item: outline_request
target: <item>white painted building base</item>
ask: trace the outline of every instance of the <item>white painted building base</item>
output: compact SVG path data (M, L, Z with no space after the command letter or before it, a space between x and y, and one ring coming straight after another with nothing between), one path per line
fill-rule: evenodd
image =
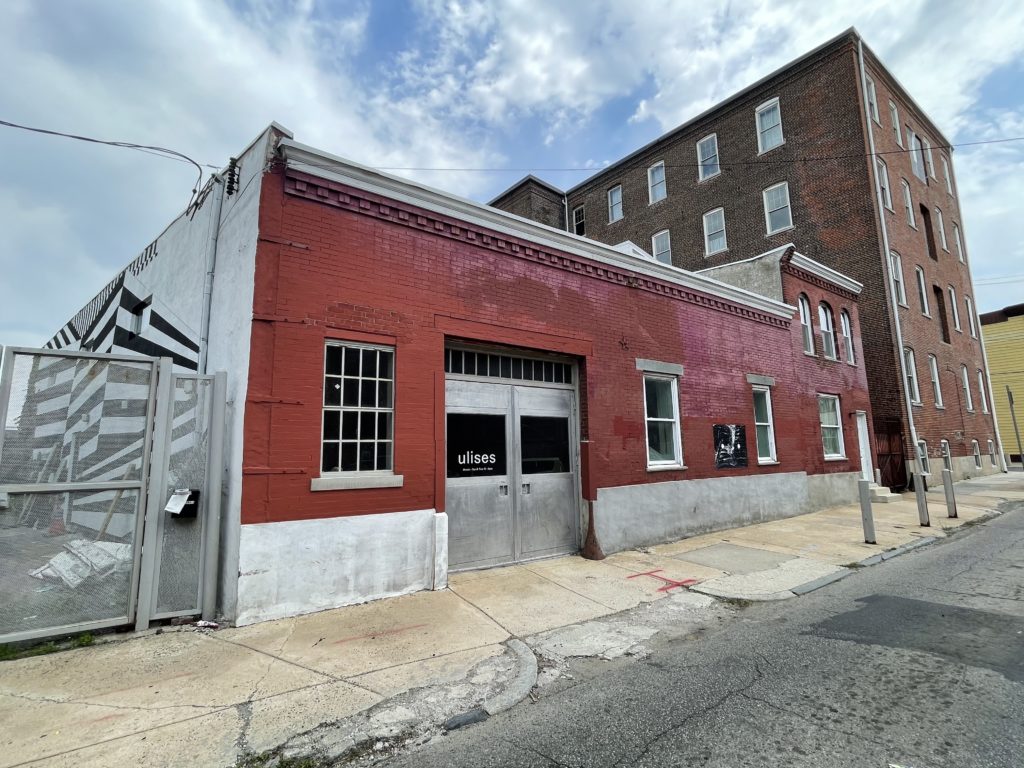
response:
M668 542L703 533L789 517L829 507L857 503L859 472L850 472L809 475L804 472L795 472L664 482L599 489L593 506L595 531L602 550L608 554L636 547Z
M241 526L236 626L313 612L429 589L441 589L447 585L447 515L429 510L247 525Z

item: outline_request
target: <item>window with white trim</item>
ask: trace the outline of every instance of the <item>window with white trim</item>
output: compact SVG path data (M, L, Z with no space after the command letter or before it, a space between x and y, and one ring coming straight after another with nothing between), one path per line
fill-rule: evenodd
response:
M705 256L710 255L727 250L726 226L723 207L704 213L703 220L705 247Z
M649 198L649 203L652 204L661 200L667 196L667 192L664 162L660 162L648 168Z
M321 472L322 476L343 473L390 473L393 468L394 388L394 348L327 340L325 348Z
M895 300L902 306L907 306L906 296L902 268L902 263L901 256L895 251L890 251L890 262L892 285Z
M908 225L916 229L916 221L910 185L905 179L901 179L901 183L903 192L903 199L905 208L906 218Z
M908 347L904 347L904 362L907 391L913 404L920 405L921 401L920 391L918 381L914 351Z
M823 347L823 354L825 358L833 360L838 360L833 311L826 302L819 303L819 328L821 335Z
M953 195L953 191L950 170L948 161L945 155L940 155L943 175L945 186L949 195Z
M923 268L919 266L915 266L915 272L920 306L922 314L930 317L930 309L927 296L927 291L926 280Z
M936 216L937 227L940 238L940 242L943 249L948 252L949 250L945 232L942 214L941 210L937 207L934 209Z
M981 407L981 412L987 414L989 411L986 390L984 373L982 369L977 369L977 374L979 393L979 399Z
M950 445L947 439L942 439L940 442L940 450L943 461L944 468L948 470L952 471L952 459Z
M876 161L877 179L883 204L887 209L892 210L892 201L886 164L880 157L876 157Z
M988 440L987 442L988 452L992 466L996 466L996 453L994 441Z
M876 123L880 124L879 111L878 112L876 89L875 84L872 78L865 74L865 85L867 106L870 117Z
M651 374L644 374L644 396L648 457L648 468L682 467L681 437L679 427L678 388L677 377Z
M933 162L932 149L930 143L927 139L922 138L921 141L923 149L923 153L927 175L934 179L936 176Z
M671 249L670 232L666 229L655 234L652 238L652 253L657 261L670 265L672 264Z
M615 222L623 218L623 212L622 189L621 185L616 185L608 190L607 194L608 202L608 207L609 223Z
M772 234L793 227L788 186L788 182L783 182L764 189L763 194L767 234Z
M713 177L719 174L721 170L719 159L719 154L717 138L717 134L711 134L698 141L696 145L698 161L699 175L699 182Z
M759 464L775 463L777 459L770 388L766 386L753 386L753 393L755 425L758 459Z
M959 226L954 221L953 225L954 241L957 252L958 258L961 263L966 263L964 251Z
M965 404L967 411L974 412L968 369L966 365L962 365L961 371L961 375L964 398Z
M917 445L917 451L921 472L925 475L930 475L930 464L927 443L924 439L919 439Z
M923 147L921 139L913 130L907 127L907 142L910 156L912 171L922 181L926 181Z
M573 208L573 233L580 236L585 236L585 209L583 205Z
M759 155L785 143L784 140L779 100L777 97L755 108Z
M962 330L956 296L955 289L951 284L948 288L952 314L954 324L955 331L962 332Z
M977 331L973 303L969 295L964 297L966 314L968 319L970 335L974 338L977 338Z
M829 459L846 458L840 412L839 396L818 394L819 418L823 444L824 458Z
M841 331L846 358L846 361L850 364L855 364L856 362L854 343L852 335L852 325L850 316L846 309L842 309L840 315L840 321Z
M889 103L889 109L892 126L896 142L900 147L904 146L901 130L898 109L895 103L890 100Z
M933 354L928 354L928 365L935 407L939 409L943 408L943 402L937 357Z
M804 351L807 354L814 355L815 351L814 338L812 326L811 313L809 301L805 294L801 294L798 299L798 304L802 334Z
M982 462L980 445L977 439L972 440L972 451L975 465L976 469L982 469Z

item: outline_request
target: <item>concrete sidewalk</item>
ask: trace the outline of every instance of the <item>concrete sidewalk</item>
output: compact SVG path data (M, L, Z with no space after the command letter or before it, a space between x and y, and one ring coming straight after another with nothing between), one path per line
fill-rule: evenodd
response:
M695 592L741 601L789 598L851 573L859 565L903 550L995 513L1001 501L1024 500L1024 476L1011 473L957 483L958 519L947 519L942 492L928 494L932 526L919 528L914 495L874 508L878 545L863 544L859 507L839 507L798 517L699 536L645 550L617 553L600 562L568 557L452 576L448 591L426 592L295 618L215 631L178 628L101 642L91 647L0 663L0 766L104 766L116 764L230 766L245 755L262 753L322 724L331 723L329 752L372 748L424 721L439 723L523 684L522 659L510 647L510 638L521 638L542 657L627 654L669 622L700 621L700 615L732 609ZM636 608L651 620L628 621L612 615ZM588 628L600 624L604 633L596 645ZM323 736L308 737L305 744L323 744Z

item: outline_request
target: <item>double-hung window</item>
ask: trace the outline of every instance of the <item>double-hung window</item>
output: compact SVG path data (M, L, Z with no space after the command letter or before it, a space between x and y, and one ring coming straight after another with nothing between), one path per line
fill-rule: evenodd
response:
M951 174L948 161L945 156L940 154L943 175L945 186L949 195L953 195L953 191L951 178Z
M944 227L942 213L940 209L937 206L935 209L937 227L940 239L940 242L943 249L948 252L949 250Z
M955 289L951 284L948 289L950 300L951 309L954 325L954 329L959 332L962 332L961 324Z
M930 309L928 301L925 275L922 267L916 265L915 270L918 293L921 311L923 315L930 316Z
M892 210L892 200L886 163L880 158L876 158L876 167L879 190L883 204L887 209Z
M798 304L802 334L804 353L811 355L815 355L815 349L810 304L808 299L805 295L801 294L798 299Z
M915 356L913 350L908 347L904 349L904 363L907 391L913 404L921 404L921 399L916 368Z
M880 124L880 120L877 102L877 97L875 84L873 80L870 76L865 75L866 96L868 111L871 118L874 122Z
M907 221L908 225L916 229L916 221L910 186L906 179L901 179L901 183L903 192L903 199Z
M793 227L788 186L788 182L783 182L764 189L763 194L767 234L771 234Z
M644 374L644 395L648 458L648 468L682 467L682 454L679 421L677 377L671 376Z
M900 255L894 251L890 251L890 263L892 284L894 297L900 305L906 306L907 302L903 276L902 267L902 261Z
M846 360L850 365L855 364L856 359L855 354L854 343L852 335L852 325L849 313L844 308L840 314L841 333L843 338Z
M773 463L777 461L770 388L766 386L754 386L753 391L754 409L758 462L762 464Z
M935 407L938 409L943 409L943 402L938 364L935 354L929 354L928 359L929 371L932 388Z
M710 255L727 250L726 228L724 212L724 208L718 208L703 215L703 221L705 244L705 255Z
M655 234L652 238L652 254L657 261L670 265L672 265L670 232L666 229Z
M784 143L783 131L780 107L778 98L775 98L757 107L756 112L756 122L759 154L762 154Z
M971 337L977 338L977 332L973 302L969 296L965 296L964 298L966 314L967 314L969 328Z
M926 440L920 439L917 444L918 452L918 456L921 472L925 475L930 475L930 466L928 449Z
M819 325L823 346L823 353L825 358L833 360L838 360L833 311L827 303L823 302L819 304Z
M394 399L394 348L328 341L325 350L322 432L321 474L326 475L338 473L391 473L393 469Z
M991 440L987 441L988 452L992 466L996 466L996 456L995 443Z
M966 410L970 412L974 412L973 402L970 385L969 373L966 365L962 365L961 370L961 376Z
M952 459L950 445L947 439L942 439L940 442L940 451L942 456L944 469L952 471Z
M616 185L608 190L607 194L608 202L608 207L609 223L615 222L623 218L623 210L622 189L621 185Z
M958 258L961 263L966 263L959 226L954 221L953 227L954 241L957 252Z
M819 415L824 455L825 459L834 459L845 458L845 453L840 413L840 402L838 396L818 394Z
M930 143L927 139L922 138L921 141L923 149L923 154L927 175L934 179L936 176L933 161L932 149Z
M896 142L900 147L904 146L900 125L898 109L895 103L890 100L889 103L889 109L892 126Z
M919 136L912 130L908 127L907 132L908 147L910 154L911 164L913 173L922 181L926 180L924 153L922 142Z
M585 220L585 209L583 205L573 208L573 233L580 236L584 236L586 231Z
M719 160L719 152L716 134L711 134L698 141L696 146L697 150L699 173L699 181L703 181L719 174L721 170Z
M987 398L986 394L985 379L984 373L982 369L977 369L977 374L979 393L979 399L982 413L988 413L989 411Z
M976 440L972 440L972 452L975 466L978 470L982 468L982 462L980 446L979 442Z
M661 200L667 196L667 192L664 162L660 162L648 168L649 196L649 203L652 204Z

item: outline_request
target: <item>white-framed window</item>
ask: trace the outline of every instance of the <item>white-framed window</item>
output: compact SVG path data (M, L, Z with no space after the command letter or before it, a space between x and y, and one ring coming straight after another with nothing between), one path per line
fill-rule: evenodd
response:
M649 203L652 204L663 199L667 196L667 192L664 162L660 162L648 168L649 199Z
M988 452L992 466L996 466L996 453L994 441L988 440L987 442Z
M585 209L583 205L573 208L573 233L580 236L585 236Z
M927 294L926 278L922 267L916 265L915 270L917 287L920 306L922 314L930 317L930 309Z
M957 302L957 299L954 286L950 285L948 289L950 300L951 310L954 323L955 331L962 332L962 330Z
M933 354L928 354L928 362L931 384L933 391L933 398L936 409L944 408L941 387L941 382L939 372L937 357Z
M842 309L840 315L840 321L841 331L846 358L846 361L850 364L855 364L856 362L854 343L852 335L852 325L850 316L846 309Z
M775 463L777 459L770 388L766 386L753 386L753 393L755 425L758 460L759 464Z
M727 250L727 244L724 208L718 208L704 214L703 220L705 247L705 255L710 255Z
M973 303L970 296L965 296L964 299L966 312L968 320L968 324L971 337L977 338L977 330L973 305Z
M819 327L821 335L823 348L823 354L825 358L834 360L838 359L833 313L831 307L825 302L819 303Z
M824 454L825 459L831 459L846 458L840 412L839 396L818 394L819 415Z
M921 399L916 368L916 364L914 352L910 347L904 347L904 361L907 391L913 404L921 405Z
M948 252L949 250L945 232L942 214L941 210L937 207L934 209L936 217L937 228L940 238L940 242L943 249Z
M981 412L987 414L989 411L986 390L984 373L982 369L977 369L977 374L979 393L979 399L981 407Z
M759 154L762 154L784 143L784 139L779 99L776 97L758 106L755 111Z
M393 469L394 417L394 348L328 340L325 346L322 434L321 475L380 473L391 473Z
M889 111L893 130L896 142L900 147L904 146L901 130L898 109L896 104L890 100L889 103Z
M907 127L907 142L910 155L911 165L913 173L922 181L926 181L924 155L922 141L913 130Z
M936 176L933 162L932 149L930 143L927 139L923 138L921 140L923 150L923 154L927 175L934 179Z
M925 475L930 475L930 464L927 443L924 439L919 439L917 445L917 451L921 472Z
M895 251L890 251L890 263L892 284L894 297L899 304L903 306L907 306L906 294L903 276L901 256Z
M906 218L908 225L916 229L916 220L910 185L905 179L901 179L901 181Z
M970 385L968 369L966 365L962 365L961 372L962 384L965 404L968 411L973 412L974 408Z
M865 74L866 97L868 110L870 116L873 121L880 124L880 120L877 102L876 86L872 78Z
M957 252L958 258L961 263L966 263L960 230L958 224L954 222L953 224L954 242Z
M972 440L972 451L975 465L976 469L982 469L982 462L980 445L977 439Z
M652 238L652 254L657 261L670 265L672 265L670 232L666 229L655 234Z
M880 157L876 157L876 166L879 189L884 206L888 209L892 211L892 200L886 163Z
M945 155L940 154L940 157L944 182L948 194L952 196L953 194L953 190L949 163Z
M805 294L801 294L798 299L798 304L802 334L804 351L806 354L815 355L814 337L812 325L811 312L809 301Z
M763 195L767 234L772 234L793 227L788 186L788 182L783 182L767 188L763 191Z
M623 211L622 188L620 184L610 188L607 193L608 207L609 223L615 222L623 218Z
M944 468L952 472L952 459L950 445L947 439L942 439L940 442L940 449L944 467Z
M698 161L699 175L699 180L702 181L718 175L721 171L717 138L717 134L711 134L698 141L696 145Z
M644 374L644 399L648 457L648 468L682 467L682 450L679 423L678 392L677 377L664 375Z
M148 296L145 300L139 302L131 311L129 331L132 336L139 336L150 325L152 313L152 296Z

